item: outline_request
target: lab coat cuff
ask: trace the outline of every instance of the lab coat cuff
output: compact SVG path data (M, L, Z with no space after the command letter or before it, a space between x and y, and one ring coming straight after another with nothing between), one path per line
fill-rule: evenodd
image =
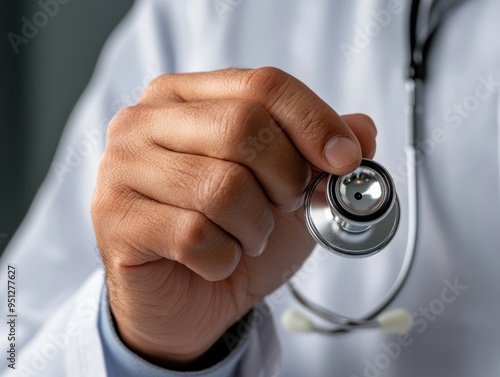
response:
M129 376L156 377L171 377L175 376L192 377L200 376L209 377L229 377L236 376L240 362L250 342L250 335L252 331L252 326L237 326L246 330L238 335L225 333L222 338L226 343L230 350L223 359L204 369L195 371L174 371L163 368L149 362L141 357L125 346L117 334L109 305L106 287L104 285L100 300L100 305L98 317L98 326L101 339L106 366L107 376L119 376L124 377Z

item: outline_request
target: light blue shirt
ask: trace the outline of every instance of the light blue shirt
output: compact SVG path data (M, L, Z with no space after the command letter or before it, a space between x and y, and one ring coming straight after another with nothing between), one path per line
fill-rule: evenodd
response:
M115 331L107 297L107 290L103 289L100 301L100 307L98 317L98 327L101 338L106 367L107 376L132 377L140 376L145 377L171 377L175 376L192 377L202 376L207 377L226 377L235 376L238 369L239 363L248 346L249 340L248 332L242 336L236 347L221 361L209 368L205 370L184 372L168 370L155 365L140 357L125 346Z
M197 375L192 373L171 372L151 366L126 349L113 332L101 320L96 326L102 282L94 250L96 242L91 216L91 205L99 162L104 151L107 124L120 108L134 104L149 81L163 73L193 72L235 67L276 66L300 79L340 114L362 112L371 115L378 127L376 160L387 168L395 181L402 212L398 233L381 254L361 260L339 258L317 249L293 278L300 291L312 301L338 313L356 316L372 310L382 300L400 269L408 234L408 206L405 134L405 79L408 69L408 15L410 2L386 0L314 1L291 0L211 1L140 0L107 43L91 83L74 111L62 140L51 170L28 215L0 261L0 271L7 271L7 265L17 265L20 275L17 285L23 312L17 330L24 337L19 344L19 365L33 370L32 375L52 377L89 377L109 375ZM417 257L408 282L393 306L408 309L414 316L415 327L405 342L376 330L361 331L340 337L293 333L272 324L288 307L297 308L298 304L284 287L267 299L269 310L260 314L263 324L255 327L239 362L236 351L212 369L197 374L223 376L233 366L237 377L274 376L354 377L373 376L395 377L446 376L497 376L500 369L498 350L500 334L499 266L500 222L500 51L498 45L500 4L498 0L465 1L448 14L430 48L417 149L420 183L419 222ZM68 340L65 347L56 347L53 334ZM450 298L450 284L466 288ZM0 370L1 377L10 377L13 371L5 365ZM0 291L0 302L7 302L7 289Z

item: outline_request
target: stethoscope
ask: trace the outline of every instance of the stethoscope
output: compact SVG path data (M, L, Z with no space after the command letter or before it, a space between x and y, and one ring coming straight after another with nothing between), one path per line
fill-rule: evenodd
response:
M426 71L426 57L431 41L443 19L446 12L460 1L454 0L434 0L434 13L429 6L424 11L420 0L414 0L411 7L410 24L410 63L405 87L406 95L406 108L405 131L408 202L408 233L405 253L399 273L392 286L378 305L372 311L360 318L352 318L335 313L315 303L304 296L291 280L286 283L292 295L306 310L336 326L331 328L316 325L306 314L294 309L289 309L282 315L282 324L287 329L300 332L313 332L325 334L339 334L365 328L378 328L387 333L404 333L410 331L412 324L412 318L409 312L402 308L385 310L393 303L408 279L416 254L418 226L418 178L416 161L417 129L419 122L419 108L422 87ZM393 238L397 230L400 218L400 206L393 181L388 171L380 163L363 158L361 165L352 173L342 176L337 176L324 173L314 180L306 192L304 206L304 214L308 230L319 245L337 255L352 258L361 258L373 255L381 251ZM423 12L426 22L416 31Z

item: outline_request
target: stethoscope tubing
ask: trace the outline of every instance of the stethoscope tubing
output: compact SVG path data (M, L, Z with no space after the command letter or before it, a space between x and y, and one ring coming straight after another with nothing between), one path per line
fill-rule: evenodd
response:
M417 97L417 84L414 79L410 78L406 81L405 89L407 98L406 103L405 131L406 145L405 149L406 165L408 173L407 179L408 201L408 231L405 255L399 273L390 289L377 307L362 317L357 319L344 316L324 308L308 299L299 291L291 280L286 283L293 297L304 307L319 317L339 326L335 329L323 330L319 329L319 332L331 334L348 332L355 328L364 327L375 327L376 323L375 319L379 315L391 305L399 294L407 281L415 259L418 228L418 179L416 161L416 131L415 127L418 115L416 111L418 102Z
M378 326L377 317L383 313L395 300L407 282L415 260L419 227L418 169L416 162L417 133L421 115L418 110L420 104L423 85L427 72L426 59L432 41L444 19L445 15L456 5L466 1L464 0L439 0L432 4L428 15L420 14L421 6L421 0L413 0L411 6L409 30L409 53L410 59L405 88L406 96L405 115L405 150L407 177L408 207L408 232L405 253L400 270L392 286L377 306L365 315L357 319L341 315L320 306L305 297L298 290L291 280L287 282L288 288L296 300L312 313L338 326L332 329L315 328L316 332L327 334L345 333L357 328ZM424 28L417 32L417 24L421 16L427 17L427 22ZM435 4L434 13L431 9Z

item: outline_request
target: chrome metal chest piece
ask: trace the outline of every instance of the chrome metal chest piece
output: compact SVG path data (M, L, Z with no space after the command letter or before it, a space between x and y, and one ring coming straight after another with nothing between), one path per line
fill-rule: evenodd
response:
M400 208L393 181L387 170L379 164L371 160L363 159L361 165L353 172L343 176L336 176L325 173L319 176L308 189L305 198L305 217L307 226L314 239L322 246L328 250L345 257L357 258L370 256L380 251L391 241L398 227L400 216Z

